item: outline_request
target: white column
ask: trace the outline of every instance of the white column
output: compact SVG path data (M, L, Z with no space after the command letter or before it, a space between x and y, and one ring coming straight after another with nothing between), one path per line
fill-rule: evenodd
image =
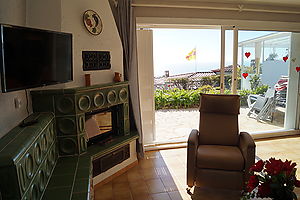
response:
M238 29L239 28L235 27L233 29L233 37L234 35L233 42L233 63L232 80L232 92L233 94L237 94L237 70L238 54Z
M139 90L140 96L140 103L143 134L144 134L144 139L143 137L144 144L152 144L155 139L155 115L154 92L154 78L153 55L153 31L148 29L149 30L137 30L137 42L138 62L139 84L140 92Z
M224 93L225 85L225 79L224 75L225 71L225 29L222 25L221 27L221 51L220 68L220 93L222 94Z
M256 42L255 45L255 60L256 74L259 75L260 73L260 64L261 52L262 46L261 42Z

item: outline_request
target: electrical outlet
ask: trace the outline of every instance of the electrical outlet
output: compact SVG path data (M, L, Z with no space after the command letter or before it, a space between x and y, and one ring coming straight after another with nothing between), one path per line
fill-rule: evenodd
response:
M15 109L17 109L21 108L21 103L22 105L21 99L17 97L15 97L14 100Z

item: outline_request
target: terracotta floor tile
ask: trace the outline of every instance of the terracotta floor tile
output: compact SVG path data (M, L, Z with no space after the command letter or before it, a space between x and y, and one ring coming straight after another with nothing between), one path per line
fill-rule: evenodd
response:
M112 183L110 183L112 182L108 183L104 185L99 188L96 186L94 189L95 200L112 200L113 198L113 194Z
M186 191L180 190L179 191L175 191L169 192L168 193L171 199L172 200L191 200L191 198L187 193Z
M168 193L158 193L154 194L151 194L152 199L155 200L171 200L170 195L169 197Z
M144 180L154 179L155 178L159 178L159 176L156 170L157 169L151 168L150 168L146 170L141 170L141 173Z
M125 173L119 176L114 179L113 179L112 183L113 181L113 185L115 183L124 183L128 182L128 180L127 173Z
M128 193L130 191L130 187L128 183L129 182L124 182L126 183L113 183L113 188L112 186L113 190L113 194L118 193Z
M202 199L200 200L229 199L239 199L230 193L195 190L192 197L186 193L186 148L182 148L180 149L165 150L148 152L145 153L145 158L139 162L139 165L132 168L126 173L114 179L110 182L99 187L95 186L95 200L165 200L191 200L191 199L195 200ZM271 157L279 158L284 160L287 159L291 160L300 166L300 158L299 154L300 150L300 137L293 137L295 138L280 139L265 141L260 141L256 142L256 155L265 160ZM295 193L300 196L300 189L296 188ZM297 172L297 176L300 177L300 168Z
M142 169L146 169L154 167L151 159L143 159L139 161L139 167Z
M117 188L119 187L114 188L113 186L113 199L116 200L132 200L133 198L131 192L131 191L128 185L126 186L128 187L123 187Z
M171 176L170 169L169 171L168 167L155 167L156 174L160 177L167 177Z
M160 151L148 151L147 153L146 151L144 156L146 159L153 158L161 158L161 154Z
M162 158L154 158L156 159L152 159L153 166L156 167L165 167L166 165L165 160Z
M151 196L148 194L141 194L137 195L133 194L133 200L152 200Z
M149 194L149 192L148 187L146 182L142 180L138 181L132 182L129 182L131 193L134 195L132 196L143 195Z
M181 188L178 183L177 185L176 182L173 177L165 177L160 179L162 180L162 181L164 185L167 192L176 191L180 190Z
M161 180L162 179L157 178L159 179L151 179L146 181L149 191L149 193L153 194L155 193L159 193L166 192L166 190Z
M128 171L127 176L128 181L131 182L138 181L144 178L143 177L143 176L140 170L138 170L130 171L132 170Z

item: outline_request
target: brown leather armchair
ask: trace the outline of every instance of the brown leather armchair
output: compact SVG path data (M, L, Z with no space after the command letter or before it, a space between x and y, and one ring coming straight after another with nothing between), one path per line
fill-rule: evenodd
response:
M249 168L255 163L255 144L253 139L248 133L244 132L239 133L238 124L238 117L240 106L240 99L238 95L221 95L201 94L200 103L200 123L199 130L192 130L188 140L187 163L187 185L190 187L194 186L227 189L239 190L243 189L245 183L248 179L249 175L248 174Z

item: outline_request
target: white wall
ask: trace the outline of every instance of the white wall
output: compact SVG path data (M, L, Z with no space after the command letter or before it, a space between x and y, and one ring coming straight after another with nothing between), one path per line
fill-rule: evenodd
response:
M26 109L25 93L26 92L22 91L15 92L5 93L0 92L0 137L7 133L11 128L15 126L27 116ZM2 0L0 3L0 23L17 25L24 26L26 23L25 17L26 9L26 1L22 0ZM22 105L20 109L15 109L14 104L14 98L18 98L22 100Z
M288 74L288 62L280 61L282 60L275 60L273 61L264 61L262 64L262 73L261 78L262 84L265 84L273 88L274 86L278 81L281 77L282 75L287 76Z
M119 72L123 75L123 65L122 48L120 39L118 33L108 1L109 0L90 0L86 1L80 0L62 0L62 17L61 26L63 32L69 32L73 33L73 38L74 42L73 45L74 49L73 53L74 61L74 75L75 81L71 83L66 84L67 87L76 86L80 86L84 85L84 76L85 72L83 72L82 67L82 58L81 51L88 50L92 50L111 51L111 58L112 70L103 70L99 71L87 72L85 73L91 73L92 84L112 82L113 77L115 71ZM84 28L82 16L85 10L91 9L98 13L98 14L102 20L103 26L103 30L101 34L97 36L91 34Z
M56 31L60 31L61 29L61 0L42 1L38 0L26 0L26 26L43 29L48 29Z
M109 4L107 0L45 0L41 1L35 0L0 0L0 23L34 27L72 33L73 35L73 59L74 81L69 83L45 87L36 89L61 88L66 87L83 86L85 82L84 77L85 72L82 71L82 58L81 51L86 50L107 51L111 51L111 62L112 66L111 70L91 71L86 72L91 74L92 84L98 84L112 82L115 70L123 74L123 65L122 48L121 43ZM8 93L0 93L0 138L27 116L26 109L26 104L25 91L21 91ZM104 26L103 31L100 35L96 36L92 35L84 28L82 16L84 11L90 9L97 12L101 18ZM14 98L21 98L22 105L20 109L14 109Z

